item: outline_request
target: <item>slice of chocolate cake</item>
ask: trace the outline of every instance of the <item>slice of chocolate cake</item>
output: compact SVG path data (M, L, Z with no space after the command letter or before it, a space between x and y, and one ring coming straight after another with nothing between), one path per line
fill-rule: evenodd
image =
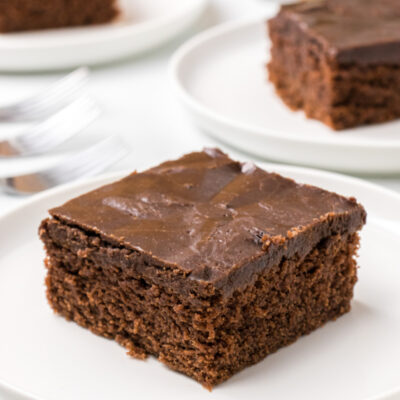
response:
M9 32L44 29L78 26L90 25L106 23L111 21L116 17L118 13L116 0L45 0L0 0L0 32Z
M278 94L292 110L303 109L308 117L320 120L334 129L338 130L362 125L389 121L400 117L400 0L311 0L283 6L277 16L269 21L269 32L272 43L271 60L268 66L270 80L275 86Z
M357 231L365 224L366 212L356 201L312 186L299 184L274 173L268 173L252 165L235 162L218 150L208 150L189 154L175 161L170 161L141 173L134 173L121 180L76 198L50 211L51 218L44 220L40 228L40 236L46 247L48 274L46 280L48 301L56 312L97 334L113 339L127 348L130 355L141 359L151 354L173 369L188 375L209 388L224 381L237 372L350 310L357 269L355 257L359 241Z

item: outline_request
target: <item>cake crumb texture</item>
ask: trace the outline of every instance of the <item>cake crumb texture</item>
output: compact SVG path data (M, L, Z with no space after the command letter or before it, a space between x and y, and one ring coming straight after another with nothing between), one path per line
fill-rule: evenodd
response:
M77 228L65 227L62 234L54 225L61 224L56 221L46 221L42 228L42 237L46 244L48 255L46 263L48 274L46 280L48 300L54 311L99 335L115 340L127 349L129 355L141 359L149 355L154 356L172 369L190 376L210 389L244 368L255 364L271 353L349 311L354 286L357 280L357 269L354 257L359 243L358 234L325 238L302 259L283 260L280 264L262 273L251 286L226 299L216 293L212 296L194 300L173 292L131 269L112 266L114 257L123 257L124 263L131 265L138 263L139 254L125 250L121 256L118 249L101 241L98 248L98 237L88 236ZM91 255L80 259L72 249L66 249L63 241L78 237L80 249ZM161 273L155 266L154 277Z
M390 0L379 2L372 2L368 0L324 0L307 3L283 6L277 16L268 22L269 32L272 45L270 61L268 65L269 79L274 85L277 93L291 110L303 110L307 117L321 121L333 129L338 130L364 125L389 121L400 118L400 3Z

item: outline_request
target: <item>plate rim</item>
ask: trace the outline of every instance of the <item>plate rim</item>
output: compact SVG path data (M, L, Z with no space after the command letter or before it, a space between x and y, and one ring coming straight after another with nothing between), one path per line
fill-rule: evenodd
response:
M8 219L22 212L27 208L38 206L46 198L68 193L69 191L83 189L88 185L97 184L102 185L109 181L120 179L128 174L132 173L132 170L123 169L102 174L95 177L90 177L86 178L62 185L35 195L4 213L0 214L0 227ZM378 192L400 205L400 194L392 190L370 182L357 178L334 172L323 171L313 168L294 166L282 164L269 163L261 161L255 163L263 169L272 169L278 173L286 176L293 172L307 175L314 177L326 178L337 181L344 182L348 185L355 185L370 191ZM0 391L14 395L33 400L48 400L19 387L14 383L8 383L5 379L0 376ZM400 394L400 385L376 396L366 398L365 400L395 400Z
M149 52L157 50L177 37L184 34L205 12L210 0L190 0L186 2L180 1L173 12L166 12L156 15L151 13L146 20L136 22L129 20L125 23L117 21L113 23L82 27L74 27L36 31L40 35L28 37L30 33L21 32L4 34L0 34L0 53L3 57L0 63L0 71L16 73L61 71L85 65L98 66L110 64L133 57L137 58Z
M384 142L377 139L368 138L359 140L353 137L340 141L335 137L316 136L312 138L301 136L296 136L272 129L262 128L238 121L236 121L215 111L194 97L184 84L180 71L185 62L197 48L236 31L254 28L258 25L266 22L268 18L272 17L277 8L275 3L268 11L261 16L246 18L234 21L230 21L216 26L199 33L191 38L178 48L172 57L169 63L168 70L169 79L174 90L181 102L193 110L199 115L209 121L224 125L230 130L237 130L251 132L251 134L265 138L269 138L278 139L283 142L297 143L305 145L325 145L335 146L339 149L343 149L356 148L366 150L373 148L392 150L400 150L400 139L391 139ZM269 40L266 34L266 43Z
M121 24L116 21L112 21L109 23L90 26L82 26L59 28L21 32L13 32L0 35L0 50L14 50L19 51L39 49L52 49L61 47L76 46L77 40L76 38L67 37L61 45L57 40L37 37L31 39L27 42L25 42L27 36L31 33L44 33L49 34L62 30L67 34L83 28L88 28L91 33L103 30L112 27L107 33L107 37L102 36L101 40L95 35L83 35L79 37L79 45L92 45L101 42L113 41L134 33L139 34L146 33L160 26L169 25L173 20L183 18L185 15L200 12L207 6L209 0L188 0L188 3L183 5L176 13L159 16L136 24L133 20L128 23ZM11 38L12 44L6 41ZM46 41L45 45L40 41Z

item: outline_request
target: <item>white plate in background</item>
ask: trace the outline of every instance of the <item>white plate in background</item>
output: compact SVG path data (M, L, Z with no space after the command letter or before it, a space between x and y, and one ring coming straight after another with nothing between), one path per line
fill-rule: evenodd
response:
M196 382L180 374L171 371L152 358L144 362L128 357L125 349L53 314L45 298L43 252L37 233L39 223L47 214L47 209L60 204L70 198L118 178L126 173L113 174L60 187L38 196L16 210L0 218L0 398L11 390L33 400L106 400L115 399L122 400L162 398L166 400L209 399L217 400L268 399L291 400L358 400L397 399L400 393L400 302L398 252L400 237L400 195L353 178L312 170L274 165L260 165L300 181L317 185L343 194L356 196L369 212L368 222L362 233L359 277L351 312L272 355L255 366L246 369L209 393Z
M74 67L82 65L90 65L108 62L121 58L140 53L162 44L188 28L200 15L209 0L119 0L121 15L116 21L107 24L85 27L78 27L0 34L0 70L11 71L28 71L61 69Z
M335 132L320 122L306 118L302 112L293 112L286 107L274 91L273 85L267 82L267 74L265 66L269 57L269 43L266 30L266 16L256 20L233 22L203 32L188 41L177 51L170 65L170 71L174 87L182 103L197 125L216 138L237 148L264 158L282 162L355 173L391 173L400 172L400 121L391 122Z

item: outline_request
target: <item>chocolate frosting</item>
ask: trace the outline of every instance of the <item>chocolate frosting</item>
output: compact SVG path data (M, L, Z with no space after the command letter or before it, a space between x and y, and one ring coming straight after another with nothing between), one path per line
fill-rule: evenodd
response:
M63 221L101 235L104 239L149 255L158 262L173 266L192 278L227 287L234 288L249 280L253 274L282 257L309 251L322 237L337 233L354 231L360 228L365 221L365 211L356 201L309 185L302 185L274 173L268 173L252 164L235 162L217 149L209 149L202 152L189 154L175 161L170 161L141 173L133 173L120 181L100 188L70 201L64 205L50 211L51 215Z
M297 21L302 29L306 31L322 43L331 58L340 63L377 64L383 64L396 65L400 64L400 0L312 0L306 2L283 6L281 10L281 16L288 17Z

